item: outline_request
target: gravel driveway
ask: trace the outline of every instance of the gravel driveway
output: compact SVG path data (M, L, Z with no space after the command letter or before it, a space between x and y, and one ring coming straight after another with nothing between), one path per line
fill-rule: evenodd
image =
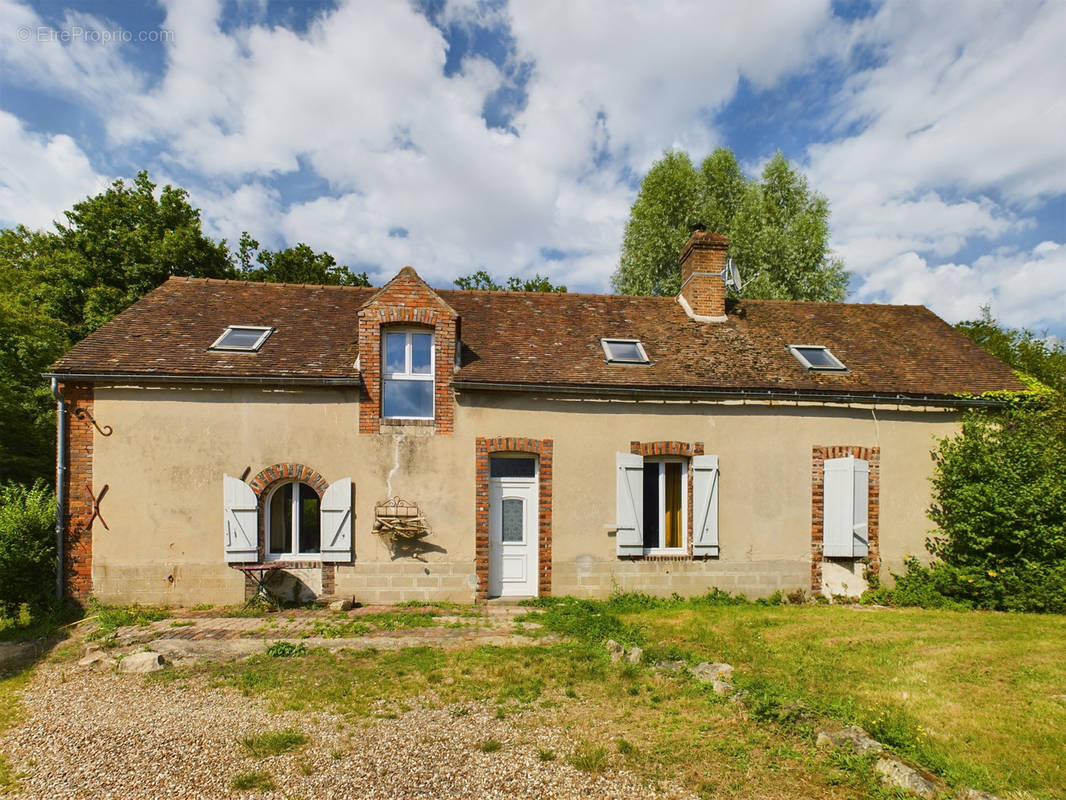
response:
M642 786L632 774L609 769L597 775L578 771L564 761L573 743L554 731L543 710L495 718L495 708L475 703L443 709L418 706L394 719L374 719L365 724L327 713L270 712L263 704L229 689L209 688L203 680L152 682L144 677L47 663L39 667L23 695L24 721L7 732L2 749L15 772L23 774L12 796L53 800L64 798L205 798L228 797L298 798L626 798L688 798L693 796L677 788ZM311 739L300 751L256 761L240 745L241 736L295 727ZM254 771L268 772L278 788L270 792L241 792L229 788L233 775ZM496 752L483 753L478 746L491 738L503 744ZM553 761L540 760L541 749L559 754Z

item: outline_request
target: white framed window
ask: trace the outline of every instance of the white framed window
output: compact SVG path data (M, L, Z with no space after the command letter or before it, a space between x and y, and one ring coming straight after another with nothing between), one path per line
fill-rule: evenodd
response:
M266 515L265 520L266 542L265 554L268 559L298 559L302 557L317 556L321 550L321 506L319 496L310 485L296 481L288 481L273 488L265 506Z
M718 525L719 463L717 455L694 455L690 458L646 458L638 454L619 452L616 456L617 480L617 498L615 531L617 555L627 557L639 557L644 555L686 553L689 539L692 543L692 555L696 557L717 557L719 553ZM693 531L688 531L689 471L691 469L691 498L693 513Z
M227 327L216 341L208 349L215 350L246 352L257 352L274 330L273 327L233 325Z
M824 346L816 345L789 345L788 349L797 360L809 371L847 371L847 367Z
M647 552L683 552L687 550L688 462L680 459L655 459L645 458L643 470L643 549Z
M648 364L650 361L640 340L632 339L619 339L601 338L600 342L605 354L605 358L608 363L619 363Z
M421 329L386 329L382 337L382 414L383 418L408 419L432 419L434 415L434 368L435 360L433 334Z

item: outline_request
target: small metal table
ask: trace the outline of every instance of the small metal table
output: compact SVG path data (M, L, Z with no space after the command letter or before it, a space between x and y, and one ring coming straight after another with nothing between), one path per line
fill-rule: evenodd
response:
M281 564L257 564L235 565L234 568L243 573L247 582L255 589L245 604L245 608L261 600L270 605L280 606L279 600L273 594L268 587L267 582L273 573L282 569Z

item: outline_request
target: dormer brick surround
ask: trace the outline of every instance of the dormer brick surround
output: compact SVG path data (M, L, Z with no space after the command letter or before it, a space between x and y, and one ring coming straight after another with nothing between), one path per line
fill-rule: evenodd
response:
M689 317L698 322L723 322L727 319L725 310L726 288L722 273L725 268L729 241L726 235L695 230L682 250L680 257L681 279L681 290L677 299Z
M360 399L359 424L360 433L378 433L384 420L381 415L381 377L382 329L394 326L425 327L434 333L434 419L425 421L405 420L396 424L410 425L432 424L435 433L450 434L454 428L454 409L452 381L455 368L460 316L430 287L421 279L412 267L406 266L358 310L359 362L363 391Z

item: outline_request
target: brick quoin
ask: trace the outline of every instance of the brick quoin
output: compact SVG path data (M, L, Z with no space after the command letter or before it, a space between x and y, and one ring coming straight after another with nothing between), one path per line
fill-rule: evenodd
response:
M359 426L360 433L378 433L382 424L381 409L381 343L382 329L393 325L423 327L431 330L434 336L435 359L434 392L434 417L432 424L436 433L449 434L454 431L454 401L452 384L459 330L459 316L429 287L421 280L412 268L404 267L397 276L358 311L358 331L360 370L362 378ZM419 421L402 420L401 425L420 424Z
M59 388L66 401L67 427L67 469L65 482L66 500L63 512L63 591L66 596L84 605L92 591L92 552L93 476L94 428L90 418L93 412L94 392L92 385L61 384Z
M812 490L811 557L811 589L815 594L822 590L824 499L824 463L826 459L841 458L850 456L867 461L869 466L868 509L868 555L866 560L869 574L879 575L881 564L879 549L879 497L880 447L836 446L813 446L812 451L812 470L811 474Z
M538 595L545 596L551 595L552 545L552 492L553 470L553 439L542 440L519 437L501 437L487 438L477 437L475 444L476 476L475 536L475 568L477 577L476 602L483 602L488 599L489 543L489 456L498 453L525 453L537 456L539 481L538 514Z
M631 453L645 457L664 456L688 457L705 455L703 442L662 441L650 442L630 441ZM648 554L619 556L623 561L686 561L710 558L710 556L695 556L693 550L694 507L693 502L693 472L690 467L686 472L687 476L687 528L689 532L687 544L688 555L666 555Z

